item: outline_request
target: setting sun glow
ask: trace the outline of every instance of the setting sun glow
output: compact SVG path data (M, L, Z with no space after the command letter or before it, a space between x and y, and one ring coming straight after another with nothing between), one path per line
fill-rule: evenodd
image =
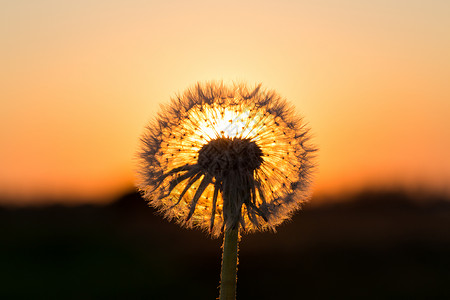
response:
M290 101L306 119L315 143L320 148L316 178L313 188L315 194L326 194L372 186L403 186L411 189L424 188L450 193L450 160L447 153L450 148L450 84L450 32L450 1L319 1L228 1L224 4L208 1L52 1L8 1L1 4L0 96L2 107L0 111L0 201L16 204L37 203L41 201L68 201L72 202L103 201L133 188L136 149L143 127L171 97L198 81L221 80L227 83L243 81L262 84ZM252 136L254 127L263 119L255 112L236 113L231 109L223 112L223 134L230 137L235 135ZM200 115L196 136L212 137L222 134L209 127L214 106ZM277 143L288 143L289 137L277 132ZM236 127L228 127L230 119L237 123ZM277 119L265 119L274 124ZM245 126L245 132L235 131Z

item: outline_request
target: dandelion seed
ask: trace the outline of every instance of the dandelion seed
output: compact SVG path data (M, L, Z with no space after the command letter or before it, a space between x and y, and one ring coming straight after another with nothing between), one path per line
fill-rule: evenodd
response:
M221 83L210 82L205 84L198 84L173 100L169 105L164 107L153 124L149 125L142 139L142 146L140 152L139 181L138 186L146 199L169 219L173 219L184 226L201 228L207 230L214 236L219 236L223 229L240 227L242 233L258 230L274 230L276 226L286 219L307 200L314 148L309 143L308 129L285 100L272 91L263 91L260 84L251 90L241 83L228 87ZM204 210L195 209L200 205Z
M261 84L250 90L244 83L226 86L222 83L211 82L199 84L173 99L169 105L164 106L154 122L146 128L139 154L140 163L138 187L146 199L169 219L187 227L197 227L209 231L212 236L217 237L224 231L232 231L237 244L237 232L246 233L258 230L275 230L276 226L291 216L309 196L308 192L315 148L309 144L308 129L287 102L273 91L262 90ZM224 252L224 265L227 241L225 237Z

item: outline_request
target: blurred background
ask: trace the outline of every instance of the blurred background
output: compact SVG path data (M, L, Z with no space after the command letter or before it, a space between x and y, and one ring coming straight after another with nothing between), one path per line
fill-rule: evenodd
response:
M0 237L0 298L112 299L214 299L218 293L221 239L212 240L205 233L182 229L156 215L133 190L135 155L144 126L155 117L160 105L198 81L217 80L262 83L290 100L312 128L315 143L319 148L312 200L275 234L260 233L243 237L240 249L238 296L242 299L337 299L341 298L396 299L440 299L450 296L450 118L450 2L442 0L422 1L226 1L86 1L20 0L0 2Z

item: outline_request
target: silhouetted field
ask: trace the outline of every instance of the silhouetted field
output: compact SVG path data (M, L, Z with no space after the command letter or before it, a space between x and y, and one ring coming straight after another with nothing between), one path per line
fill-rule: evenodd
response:
M238 299L450 299L450 200L433 196L425 202L418 202L402 192L366 192L338 204L316 207L307 206L291 220L278 228L278 233L260 233L243 236L240 246L240 261L238 275ZM210 239L204 232L183 229L155 214L136 193L130 193L109 206L84 206L69 208L60 206L14 209L0 208L0 299L216 299L218 292L222 239Z

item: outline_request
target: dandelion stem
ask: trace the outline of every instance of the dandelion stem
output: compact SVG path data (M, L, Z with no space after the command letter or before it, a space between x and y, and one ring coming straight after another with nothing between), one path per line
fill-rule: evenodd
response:
M219 300L236 300L236 290L238 255L238 242L239 238L238 227L237 225L235 229L231 229L225 230L224 242L223 246L222 265L221 277L220 294Z

